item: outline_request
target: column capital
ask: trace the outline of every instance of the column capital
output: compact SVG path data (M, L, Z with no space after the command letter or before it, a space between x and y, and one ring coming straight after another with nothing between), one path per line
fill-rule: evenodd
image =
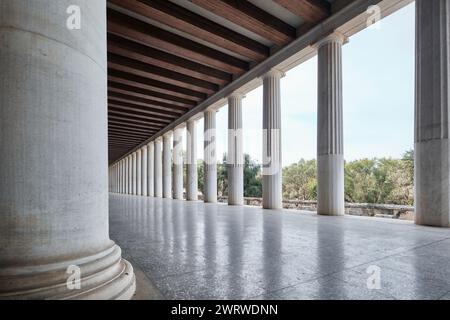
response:
M241 99L245 98L245 94L241 91L235 91L231 93L228 97L228 98Z
M338 31L334 31L334 32L323 38L317 42L314 46L318 49L325 45L332 43L337 43L344 44L348 42L348 38L345 35Z
M150 141L147 145L148 146L154 145L154 141Z
M172 136L173 132L173 130L170 130L168 131L162 135L164 139L165 138L170 138Z
M284 71L281 70L276 68L273 68L269 70L263 75L260 77L263 79L270 77L271 78L276 77L281 78L285 76L286 75Z

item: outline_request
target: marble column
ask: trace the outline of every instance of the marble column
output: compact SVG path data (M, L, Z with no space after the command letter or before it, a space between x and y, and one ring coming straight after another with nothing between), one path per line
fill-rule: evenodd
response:
M128 194L131 195L133 194L133 166L132 155L130 155L127 157L128 161Z
M183 149L182 140L183 128L179 127L175 129L173 135L173 199L183 200Z
M187 155L186 159L187 171L187 182L186 186L187 200L190 201L198 201L198 192L197 159L197 145L196 120L187 120Z
M149 147L145 146L141 149L142 155L142 167L141 171L142 187L142 193L140 193L144 196L148 196L148 181L147 183L148 175L148 171L147 173L148 167L148 148Z
M171 131L163 135L163 198L172 198L172 158L171 143L172 133Z
M154 152L154 178L155 182L154 187L154 191L155 197L159 197L159 198L163 197L163 189L162 182L163 178L162 165L162 137L158 137L155 141Z
M204 188L203 192L204 196L204 202L214 203L217 202L217 176L216 143L216 109L209 109L204 112Z
M126 185L126 163L125 159L122 159L121 164L122 162L122 189L121 193L124 194L127 192L125 191Z
M154 189L155 182L154 175L154 163L155 165L154 158L154 141L151 141L147 146L148 151L148 155L147 178L147 187L148 195L149 197L153 197L155 196Z
M268 209L282 209L282 158L281 135L281 103L280 80L283 74L279 71L274 69L265 74L263 78L263 170L262 168L263 182L262 186L263 192L263 208Z
M416 76L415 131L415 224L443 227L450 227L450 149L449 140L450 68L450 0L416 0Z
M132 155L132 195L137 195L137 154L135 151Z
M343 215L345 212L344 193L344 164L343 141L342 68L342 46L345 38L339 33L335 33L330 35L318 43L318 87L317 160L317 180L318 206L317 210L318 214L327 215Z
M242 120L242 102L243 94L235 92L228 99L228 145L227 164L228 186L228 205L243 205L244 199L244 193L243 172L244 166Z
M136 151L136 195L142 196L142 152L140 149Z
M130 299L135 289L135 280L132 266L121 258L121 250L109 237L108 220L107 96L106 0L45 0L35 1L1 1L0 18L0 128L1 134L0 155L0 299ZM66 12L70 4L81 7L86 22L80 30L70 30L64 26L68 16ZM67 283L75 273L80 276L75 288Z

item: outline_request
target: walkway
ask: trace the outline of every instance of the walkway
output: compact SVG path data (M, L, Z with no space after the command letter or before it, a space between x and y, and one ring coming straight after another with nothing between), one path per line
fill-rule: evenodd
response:
M161 294L160 298L173 299L408 299L450 299L450 230L417 226L410 222L358 217L326 217L293 210L273 211L250 207L231 207L227 205L119 195L110 195L110 237L119 244L123 251L123 256L131 262L147 283L151 282ZM381 290L371 290L367 289L367 279L371 276L365 272L369 266L381 267Z

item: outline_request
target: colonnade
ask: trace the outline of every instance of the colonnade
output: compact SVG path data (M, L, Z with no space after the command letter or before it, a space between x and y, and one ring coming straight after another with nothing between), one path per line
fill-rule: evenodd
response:
M187 121L173 130L165 133L116 163L110 169L110 191L133 195L179 199L183 199L183 181L182 130L186 127L186 201L198 201L197 160L197 116ZM319 58L318 143L318 172L319 214L340 215L344 214L344 170L342 138L342 65L341 51L344 38L340 33L334 33L319 42L317 46ZM263 207L267 209L282 209L281 99L280 84L284 72L276 69L271 69L261 76L263 83L263 154ZM242 100L245 94L236 90L228 98L228 144L227 163L228 185L228 205L244 205L244 155L242 119ZM216 114L217 110L211 107L203 111L204 131L204 184L203 197L205 202L217 202Z
M416 0L416 75L415 132L415 214L417 224L450 227L450 134L448 112L450 101L449 85L450 81L450 46L449 42L450 18L450 0ZM342 65L342 47L345 40L342 34L334 32L314 45L317 50L318 60L317 160L317 181L318 215L341 215L345 214L344 187L343 108ZM278 209L282 207L281 162L281 110L280 81L283 73L273 68L263 75L263 140L263 207L267 209ZM239 90L228 96L228 157L227 161L228 183L228 205L242 205L244 192L243 170L242 115L242 94ZM172 173L174 198L181 199L182 179L180 148L181 136L178 132L174 145L174 159L178 160L171 173L168 162L170 151L165 149L164 167L162 161L161 141L151 142L142 149L150 148L155 143L154 159L150 152L147 160L149 167L154 168L154 179L149 168L147 182L155 188L155 197L170 197L170 190L161 191L161 184L169 188ZM217 178L215 148L215 110L204 110L205 186L203 193L205 202L217 202ZM110 170L110 191L137 195L138 187L134 185L142 178L131 180L126 178L138 174L131 160L143 152L137 151L115 164ZM197 200L196 128L195 119L187 121L187 200ZM144 196L154 196L149 192ZM147 165L144 160L141 165Z

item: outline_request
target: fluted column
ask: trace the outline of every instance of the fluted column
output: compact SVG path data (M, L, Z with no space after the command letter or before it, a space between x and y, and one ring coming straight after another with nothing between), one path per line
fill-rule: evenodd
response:
M148 195L149 197L153 197L155 196L154 189L155 184L154 173L155 166L154 158L155 160L154 147L154 141L151 141L147 146L148 150L148 154L147 179L147 187Z
M415 121L415 224L443 227L450 227L450 147L449 143L450 67L450 0L416 0L416 98Z
M155 197L163 197L163 188L162 183L163 178L162 165L162 139L163 138L159 137L155 140L154 153L154 175L155 180L154 191Z
M281 136L281 102L280 81L282 74L279 70L272 70L263 76L263 167L262 171L263 177L263 208L268 209L282 209L282 159Z
M142 153L140 149L136 151L136 195L142 196Z
M317 128L318 132L317 143L317 172L318 214L329 215L342 215L345 213L344 194L344 165L343 142L342 89L342 48L344 37L340 34L334 33L321 41L318 45L318 121Z
M186 159L187 171L187 183L186 187L187 199L189 201L194 201L198 200L197 160L197 144L196 121L194 120L188 120L187 123L187 155Z
M132 195L137 195L137 155L135 151L132 155Z
M133 166L132 155L130 155L127 157L128 161L128 194L131 195L133 194Z
M171 131L163 135L163 198L172 198L172 160L171 143L172 133Z
M128 194L128 181L129 183L128 176L129 171L128 167L129 163L128 162L128 157L124 159L124 176L125 174L124 182L124 194Z
M227 163L228 185L228 205L243 205L244 200L243 192L244 194L243 171L244 166L243 143L242 120L242 101L243 95L240 93L233 93L228 99L228 146Z
M147 183L148 175L147 171L148 169L148 150L147 146L145 146L141 148L142 156L141 176L142 182L142 193L140 193L144 196L148 196L148 181Z
M204 196L204 201L207 202L213 203L217 202L217 176L216 143L216 109L209 109L204 112L204 188L203 192Z
M130 265L121 258L120 248L109 238L108 219L107 92L106 13L106 0L42 0L36 1L14 0L0 2L0 212L0 299L110 299L131 298L135 289L133 271ZM69 30L64 24L68 18L67 9L71 5L77 5L82 11L83 22L81 30ZM78 289L68 285L75 272L80 276Z
M173 199L183 200L183 151L182 138L183 128L179 127L174 129L173 138Z

